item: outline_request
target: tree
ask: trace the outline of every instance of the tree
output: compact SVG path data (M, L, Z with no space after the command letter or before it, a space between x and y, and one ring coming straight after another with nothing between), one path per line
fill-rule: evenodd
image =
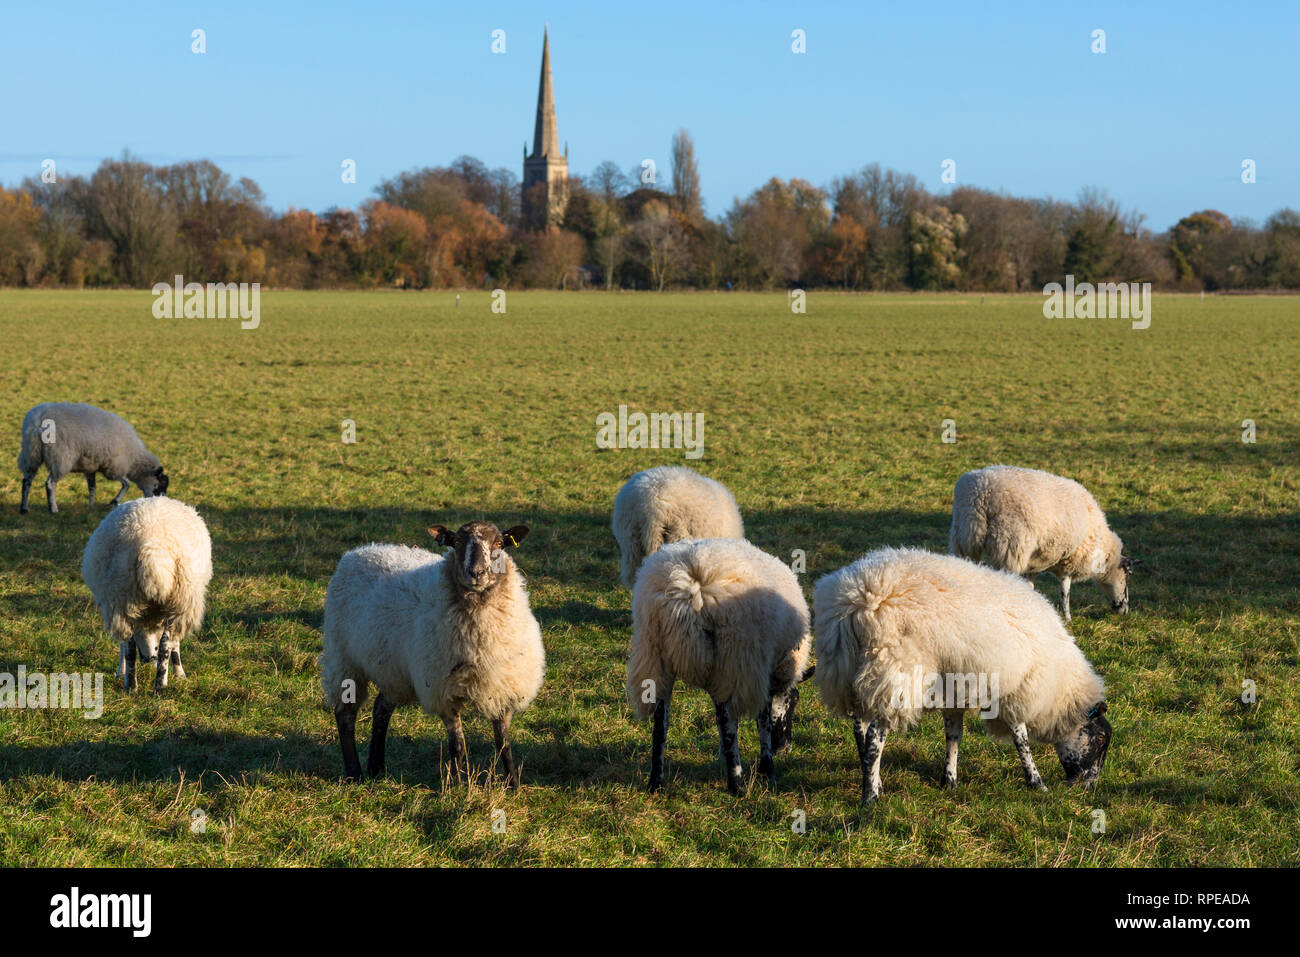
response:
M147 286L166 277L169 256L176 243L178 222L156 170L124 153L122 160L105 160L93 175L84 194L86 205L84 211L91 235L105 238L113 247L115 268L119 281L135 287Z
M660 293L678 274L686 263L686 237L681 223L667 205L657 200L652 200L644 206L641 217L631 228L634 253L650 274L651 283Z
M700 178L692 138L685 129L679 129L673 137L671 147L671 165L673 205L674 210L692 222L703 218Z
M793 179L788 182L773 178L742 202L736 202L728 215L727 222L751 279L765 288L787 284L805 275L810 275L814 251L828 225L829 217L824 194L803 180Z
M577 272L581 265L584 246L582 236L557 228L529 235L528 245L531 257L525 268L525 280L531 285L547 288L567 288L569 284L575 281Z
M430 248L428 223L417 213L373 198L362 205L365 227L366 271L385 285L397 285L405 287L422 287L430 284L429 254Z
M959 214L954 214L944 206L938 205L928 212L916 211L911 214L908 230L909 254L909 284L914 289L938 290L950 288L956 285L961 276L958 244L967 232L966 220Z

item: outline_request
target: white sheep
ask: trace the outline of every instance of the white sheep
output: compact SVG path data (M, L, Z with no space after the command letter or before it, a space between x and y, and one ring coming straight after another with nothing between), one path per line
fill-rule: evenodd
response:
M170 666L178 679L185 677L180 654L181 639L201 628L205 610L206 591L212 575L211 542L205 523L193 508L175 499L159 497L135 499L111 511L94 531L83 553L81 574L103 616L107 631L120 642L119 672L128 692L137 689L136 666L137 653L145 662L156 660L155 692L167 687Z
M114 413L85 404L71 403L44 403L29 410L24 417L18 467L22 475L20 513L27 513L30 487L42 463L47 467L46 493L49 512L57 513L56 486L63 477L72 472L84 473L87 479L89 503L93 506L97 472L122 484L110 507L116 507L133 480L147 497L165 495L169 481L157 457L149 452L130 424Z
M1104 686L1049 603L1023 578L958 558L912 549L884 548L818 580L814 590L817 684L826 708L852 717L862 771L862 801L867 804L880 796L879 762L888 731L909 727L926 710L943 710L947 745L944 786L955 786L957 753L965 710L977 708L991 734L1014 741L1029 787L1045 789L1031 756L1030 740L1053 743L1069 782L1091 787L1098 779L1112 732L1105 718Z
M653 793L661 786L670 699L676 679L707 691L714 701L724 770L729 790L737 794L743 782L737 739L737 719L756 718L760 744L759 774L774 782L773 755L790 744L799 682L811 676L813 669L804 670L811 646L808 608L794 573L785 564L742 539L708 539L667 544L646 560L636 578L632 605L633 633L626 683L627 698L637 718L654 717L652 762L649 788Z
M438 544L455 550L445 556L401 545L368 545L345 553L328 585L324 613L324 651L320 659L323 690L336 718L346 774L352 780L362 779L355 741L355 720L372 681L377 686L367 773L371 778L383 774L386 732L394 708L416 702L427 713L442 718L447 728L452 772L458 775L467 769L468 758L460 714L467 705L492 720L497 756L502 762L508 787L519 784L508 734L512 715L528 707L542 685L546 662L540 628L530 609L524 579L506 550L519 544L529 532L527 526L516 526L503 533L493 523L475 521L453 532L440 525L428 529Z
M1096 580L1116 612L1129 611L1128 579L1137 561L1122 555L1122 540L1108 528L1106 517L1091 494L1079 483L1044 471L997 465L963 474L955 485L949 553L978 562L982 559L995 567L1031 578L1043 571L1050 571L1059 581L1062 612L1067 622L1071 620L1069 597L1072 580Z
M721 538L744 539L744 526L735 499L724 485L683 466L663 466L642 471L631 476L616 495L613 511L612 528L620 549L622 583L629 589L633 587L637 571L643 561L666 543L692 539Z

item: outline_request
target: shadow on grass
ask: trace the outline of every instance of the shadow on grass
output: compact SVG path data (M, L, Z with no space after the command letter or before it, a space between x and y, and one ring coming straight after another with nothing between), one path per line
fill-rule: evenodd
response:
M199 507L213 535L216 578L243 577L275 579L286 576L325 585L344 551L375 541L431 547L425 528L434 523L453 525L482 516L503 525L524 522L533 532L515 555L528 578L563 587L619 591L617 549L604 512L519 509L488 514L472 509L258 507L227 509ZM1248 606L1300 608L1295 582L1300 576L1300 513L1271 516L1194 515L1181 512L1111 513L1111 526L1125 539L1127 551L1145 561L1132 583L1135 606L1184 611L1209 601ZM945 551L950 517L946 511L863 511L806 508L747 511L746 530L752 542L788 561L794 548L806 552L805 585L876 547L906 545ZM78 516L23 516L0 509L0 559L7 568L36 582L55 570L78 578L80 553L88 533L88 523ZM625 628L625 613L574 600L536 609L540 619ZM276 613L252 607L236 616L255 624ZM23 614L40 614L40 596L30 595L16 611ZM1084 591L1084 601L1091 605L1099 598ZM309 615L298 619L316 628Z

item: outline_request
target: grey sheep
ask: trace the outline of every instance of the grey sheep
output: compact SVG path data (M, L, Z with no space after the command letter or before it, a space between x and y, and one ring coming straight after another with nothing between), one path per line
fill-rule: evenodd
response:
M30 489L34 478L42 463L47 467L46 493L49 511L57 514L56 485L67 474L76 472L86 475L89 503L93 506L97 473L121 482L121 487L109 506L117 506L133 481L147 497L164 495L170 482L158 458L149 452L130 424L114 413L81 403L43 403L26 412L22 428L22 443L18 458L18 468L22 475L21 513L27 513Z

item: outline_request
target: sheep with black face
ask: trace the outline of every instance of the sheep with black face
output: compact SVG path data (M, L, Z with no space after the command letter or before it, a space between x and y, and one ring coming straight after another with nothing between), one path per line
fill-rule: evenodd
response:
M1098 780L1113 733L1105 715L1104 686L1049 603L1024 578L957 558L913 549L880 549L817 581L814 596L818 688L827 709L851 717L862 773L862 801L869 804L881 794L880 760L888 732L910 726L928 709L944 712L947 747L944 787L956 786L957 755L965 712L977 708L990 733L1013 741L1029 787L1046 790L1029 748L1032 739L1053 744L1069 782L1091 787ZM949 698L949 689L973 687L992 690L986 701L962 692Z
M1062 614L1070 622L1070 591L1073 580L1096 580L1114 612L1126 613L1129 609L1129 577L1139 561L1123 555L1123 542L1109 527L1105 515L1091 493L1078 482L1040 470L996 465L962 474L955 485L948 553L1031 578L1048 570L1059 580Z
M385 762L385 738L393 709L415 702L427 713L442 718L448 731L451 771L458 776L469 768L461 715L467 707L492 720L496 753L508 787L520 781L508 736L512 717L531 703L544 681L545 659L540 628L531 611L524 580L509 552L523 541L530 530L521 524L503 532L490 522L474 520L453 531L439 524L427 530L437 544L449 549L444 556L408 546L372 544L345 553L328 585L324 616L324 651L320 659L323 690L336 718L346 775L356 781L362 776L355 743L355 719L372 682L377 686L367 772L372 777L382 774Z
M158 458L149 451L128 422L114 413L84 403L41 403L28 411L23 420L21 444L17 465L22 476L20 512L27 513L30 488L42 464L47 468L46 493L49 512L57 513L56 489L59 481L70 472L84 473L87 481L89 504L93 506L97 473L122 484L109 506L116 507L133 481L147 497L166 495L169 480Z
M632 606L633 636L626 681L627 698L637 717L654 717L650 790L655 791L662 785L670 700L677 679L707 691L713 700L727 785L732 794L739 792L744 784L737 740L737 719L756 719L760 748L759 775L771 784L775 778L773 755L790 745L799 683L814 674L806 666L811 646L808 609L794 573L784 563L742 539L717 539L678 542L665 545L645 560L636 576Z

